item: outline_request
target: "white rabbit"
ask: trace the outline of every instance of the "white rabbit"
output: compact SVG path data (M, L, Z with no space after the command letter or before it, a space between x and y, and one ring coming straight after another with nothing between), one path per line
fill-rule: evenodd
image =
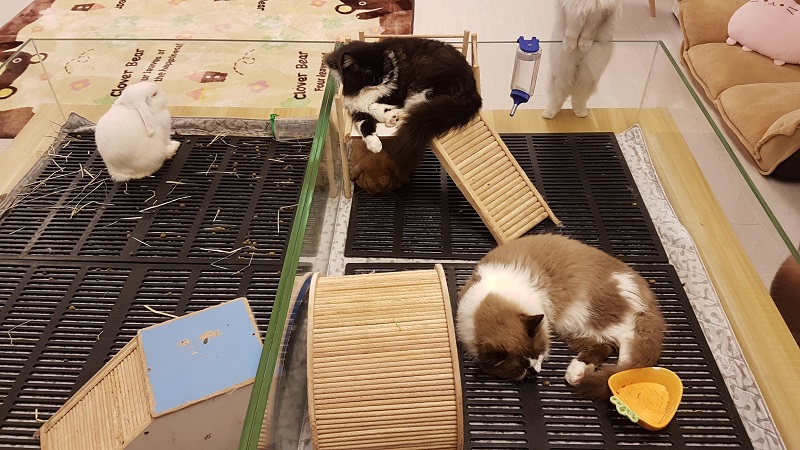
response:
M165 161L175 154L179 146L179 142L170 140L171 119L167 106L167 95L153 82L141 82L127 87L107 112L101 117L96 126L95 136L97 147L112 179L117 182L123 182L148 176L157 171Z

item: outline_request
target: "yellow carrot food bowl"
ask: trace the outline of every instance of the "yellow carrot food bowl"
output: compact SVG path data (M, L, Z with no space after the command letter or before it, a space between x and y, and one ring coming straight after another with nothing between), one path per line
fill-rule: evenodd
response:
M613 394L610 401L615 404L618 412L646 429L654 431L662 429L672 420L680 403L683 392L683 386L679 377L673 372L665 368L655 367L647 367L622 371L611 376L607 382Z

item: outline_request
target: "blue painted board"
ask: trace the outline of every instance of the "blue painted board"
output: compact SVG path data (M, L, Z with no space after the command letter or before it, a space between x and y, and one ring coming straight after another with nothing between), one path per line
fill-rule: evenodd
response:
M154 397L155 407L153 413L157 415L239 384L255 377L262 348L260 337L245 301L238 299L141 330L139 336L145 358L147 373Z

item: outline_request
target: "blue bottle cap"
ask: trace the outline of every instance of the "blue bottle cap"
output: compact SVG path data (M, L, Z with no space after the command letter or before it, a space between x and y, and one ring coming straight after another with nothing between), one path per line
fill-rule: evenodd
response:
M511 97L514 103L511 110L510 115L513 117L517 109L520 104L525 103L530 99L530 95L526 92L521 90L516 89L512 89L511 93Z
M540 48L539 41L536 37L532 37L530 40L526 40L523 36L520 36L517 41L521 50L527 53L533 53L539 51Z
M518 89L512 89L511 93L511 97L513 101L517 104L526 102L530 99L530 95L526 92Z

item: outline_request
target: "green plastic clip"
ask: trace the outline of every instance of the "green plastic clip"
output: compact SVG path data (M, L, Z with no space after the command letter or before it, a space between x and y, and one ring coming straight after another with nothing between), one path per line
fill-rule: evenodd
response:
M270 124L272 133L272 137L277 140L277 136L275 130L275 118L279 116L279 114L278 114L272 113L274 114L270 114Z
M623 403L621 399L616 396L611 396L610 400L616 407L617 412L621 415L630 419L634 423L638 423L639 419L638 415Z

